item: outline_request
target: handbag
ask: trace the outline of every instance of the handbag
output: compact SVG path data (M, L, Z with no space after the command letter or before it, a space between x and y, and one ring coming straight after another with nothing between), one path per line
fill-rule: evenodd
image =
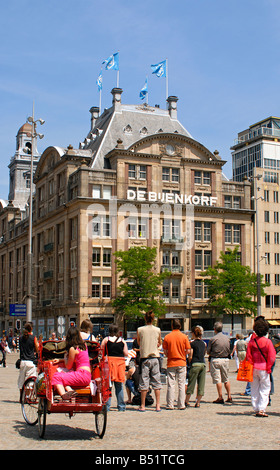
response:
M253 380L253 366L250 362L245 359L244 360L240 362L240 364L237 375L237 380L239 381L252 382Z

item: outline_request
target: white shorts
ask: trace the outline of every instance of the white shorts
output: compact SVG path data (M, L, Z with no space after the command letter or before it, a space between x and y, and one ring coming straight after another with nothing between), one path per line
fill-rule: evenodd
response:
M21 360L20 367L19 375L18 380L18 388L21 390L26 379L32 376L36 376L37 378L37 369L33 362L31 361Z

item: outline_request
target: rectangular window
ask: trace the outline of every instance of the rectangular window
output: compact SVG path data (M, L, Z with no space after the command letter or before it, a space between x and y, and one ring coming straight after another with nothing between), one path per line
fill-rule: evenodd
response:
M111 298L111 278L109 277L104 277L102 283L102 297L105 298Z
M236 209L240 209L241 205L241 198L238 196L234 196L233 203L233 208Z
M264 211L264 222L270 223L269 222L269 211Z
M204 222L204 238L203 238L205 242L208 241L210 242L211 240L211 223L209 222Z
M195 269L198 270L202 270L202 250L195 250Z
M103 251L103 266L108 267L112 266L111 265L111 249L109 248L104 248Z
M172 299L176 301L180 300L179 299L180 287L180 280L176 279L172 279Z
M95 198L99 199L101 195L100 185L93 185L92 190L92 197Z
M106 215L107 216L103 216L103 237L110 237L111 235L111 217Z
M144 179L146 180L147 167L144 165L140 165L139 170L139 177L140 179Z
M170 179L170 169L168 168L163 167L162 170L162 181L169 181Z
M170 253L167 251L163 251L162 258L162 265L165 266L169 266L170 264Z
M224 198L224 206L228 208L231 208L232 206L232 197L228 195L225 195Z
M136 165L130 164L129 163L128 177L131 178L135 179L136 177Z
M233 243L240 243L240 225L235 225L237 224L233 225Z
M200 222L195 222L195 241L202 241L202 223Z
M111 199L112 189L112 187L110 186L103 186L103 199Z
M137 233L136 230L136 218L130 217L129 216L128 231L128 238L136 238Z
M232 243L232 228L230 224L225 224L225 243Z
M269 202L269 191L268 190L264 190L264 200L265 202Z
M210 185L211 180L210 177L210 172L203 172L203 184L206 185Z
M101 217L99 216L97 216L93 218L92 223L92 236L95 237L100 237L101 235Z
M196 279L195 282L195 298L198 299L202 299L202 280L200 279Z
M202 180L202 178L201 171L195 171L194 178L194 183L197 184L201 184Z
M100 277L93 277L92 280L92 297L95 298L100 298Z
M172 171L172 182L179 182L179 169L177 168L173 168Z
M141 238L146 239L147 237L147 221L144 219L142 219L138 221L138 238Z
M204 269L208 269L206 268L211 267L212 261L212 252L210 251L204 251Z
M92 253L92 265L95 266L100 266L100 250L101 252L100 248L93 248Z
M163 282L163 296L165 299L169 299L170 295L170 281L169 279L165 279Z

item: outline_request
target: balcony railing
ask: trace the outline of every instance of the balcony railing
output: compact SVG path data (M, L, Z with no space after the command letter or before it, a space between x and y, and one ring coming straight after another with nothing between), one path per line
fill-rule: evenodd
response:
M177 237L174 235L171 236L173 237L169 237L164 235L162 236L161 237L161 241L162 243L171 244L180 243L184 243L184 238L182 237Z
M252 130L246 134L243 135L234 140L234 145L238 145L238 144L246 142L260 136L271 136L280 137L280 130L264 127L260 127L259 129L253 130Z
M173 265L162 265L161 268L161 272L168 272L182 274L184 271L183 266Z
M179 304L183 303L183 299L180 297L163 297L163 299L164 303L169 304Z

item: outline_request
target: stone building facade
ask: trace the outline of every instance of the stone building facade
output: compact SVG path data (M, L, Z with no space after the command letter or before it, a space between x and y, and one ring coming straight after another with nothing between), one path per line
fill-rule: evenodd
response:
M224 162L217 151L212 152L194 139L177 119L177 97L168 97L166 110L146 105L123 105L121 99L122 89L112 89L112 107L99 115L99 108L91 108L91 125L89 133L77 149L49 146L42 154L38 162L34 178L32 248L33 254L33 307L32 316L36 333L47 337L53 329L61 333L73 322L77 324L89 317L99 328L117 319L122 329L126 328L121 319L114 318L111 302L117 293L118 281L114 263L114 252L136 246L157 247L156 270L170 270L171 276L163 283L163 295L167 312L165 317L159 320L163 330L170 330L170 318L181 317L184 330L197 323L211 330L215 319L207 309L207 291L200 272L215 263L221 252L238 245L242 263L254 270L254 245L253 214L251 207L250 182L231 182L224 177L222 169ZM1 265L0 284L0 313L3 329L11 328L15 319L9 316L9 304L23 304L27 290L27 245L28 217L24 217L20 209L11 201L2 205L0 212L0 261ZM241 315L235 320L238 329L246 328L251 320ZM229 330L231 319L225 317L223 321Z

